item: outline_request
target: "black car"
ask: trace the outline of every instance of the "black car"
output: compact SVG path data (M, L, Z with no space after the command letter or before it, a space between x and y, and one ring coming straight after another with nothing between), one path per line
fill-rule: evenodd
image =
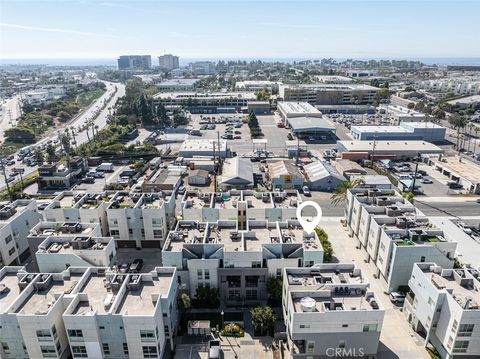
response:
M140 272L143 266L143 259L137 258L132 263L130 267L130 272L135 273L136 273Z

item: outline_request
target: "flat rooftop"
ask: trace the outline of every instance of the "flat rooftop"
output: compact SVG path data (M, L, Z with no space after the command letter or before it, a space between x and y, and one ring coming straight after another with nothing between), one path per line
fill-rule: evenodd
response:
M1 202L0 205L0 223L10 221L17 217L19 215L28 207L28 203L23 201L17 201L13 202Z
M248 232L249 236L245 235L245 247L246 251L261 251L263 246L272 243L276 243L279 237L279 233L276 227L272 227L268 228L264 227L252 227Z
M457 156L452 157L443 157L441 161L435 158L430 159L434 165L442 168L448 171L457 176L465 179L469 181L474 184L478 183L480 180L480 167L474 163L467 160L462 159Z
M372 310L379 309L374 307L366 300L365 296L361 294L357 294L352 290L349 295L335 294L333 292L318 293L324 295L307 295L303 296L299 293L291 292L295 312L300 313L307 313L311 312L322 313L326 313L335 311Z
M327 269L317 268L307 269L299 268L297 269L287 270L287 277L289 286L301 287L310 286L316 286L326 284L358 284L363 283L362 276L353 269L355 268L341 268Z
M439 274L432 271L428 268L422 269L424 273L430 280L435 287L439 290L445 289L450 292L452 296L457 302L461 306L465 309L480 310L480 291L479 293L480 283L469 274L467 270L463 269L444 270Z
M0 280L0 289L7 288L9 289L6 293L0 294L0 314L5 312L8 307L15 301L20 293L20 289L18 285L18 281L17 277L16 272L7 272Z
M74 199L77 197L72 194L67 194L65 193L59 201L61 209L62 208L70 208L74 206L77 201Z
M249 208L273 208L274 206L272 202L270 194L268 194L268 197L264 196L261 192L257 195L250 195L244 194L243 197L243 201L247 202L248 209Z
M426 153L444 153L443 149L431 143L424 141L397 141L383 140L375 141L375 148L373 141L346 140L344 141L337 141L337 144L340 145L348 151L353 152L365 152L370 153L374 151L379 154L383 152L394 153L404 151Z
M190 208L199 209L207 207L210 207L211 204L212 194L208 193L205 193L201 194L197 193L187 192L187 193L184 199L185 203L185 208Z
M142 278L139 288L135 290L127 291L118 307L117 314L128 315L153 315L157 301L154 301L154 294L164 295L168 294L173 278L172 274L165 274L159 273L157 278L152 278L152 280L145 280Z
M320 111L313 106L307 102L297 102L287 101L285 102L278 102L277 106L278 106L279 110L282 111L287 114L287 116L290 114L312 114L321 115Z
M224 209L228 209L237 208L238 202L242 200L242 198L241 194L237 194L225 193L220 197L216 197L213 203L213 207Z
M206 224L198 224L198 225L194 222L179 222L175 231L171 231L168 236L169 240L167 247L165 249L168 251L181 251L184 244L202 244L205 233Z
M107 279L105 275L100 275L92 272L81 289L80 288L79 293L84 293L88 295L88 301L79 301L72 313L74 315L84 315L105 314L108 312L109 306L114 300L117 292L107 288ZM109 303L109 305L104 304Z
M69 277L66 277L61 280L57 280L53 279L46 289L34 291L32 292L18 309L17 314L35 315L46 315L52 306L53 306L62 294L70 294L78 283L82 275L73 274Z
M215 224L210 224L208 228L208 238L207 236L208 243L216 243L223 244L225 250L230 252L237 251L243 251L243 237L242 233L238 231L233 225L230 227L219 227Z

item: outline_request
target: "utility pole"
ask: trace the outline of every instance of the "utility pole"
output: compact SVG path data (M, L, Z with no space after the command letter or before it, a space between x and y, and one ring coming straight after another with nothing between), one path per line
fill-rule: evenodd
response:
M13 201L13 194L11 193L9 183L8 183L6 174L5 165L3 164L1 165L3 174L7 189L7 191L10 197L11 201Z
M215 147L215 143L213 140L213 148L214 166L214 193L218 192L217 191L217 176L218 166L216 166L216 158Z
M371 159L371 167L373 168L374 161L375 155L376 144L376 140L377 136L375 134L373 137L373 143Z
M300 142L298 135L297 137L297 147L296 160L296 164L298 167L299 159L300 145L299 141Z

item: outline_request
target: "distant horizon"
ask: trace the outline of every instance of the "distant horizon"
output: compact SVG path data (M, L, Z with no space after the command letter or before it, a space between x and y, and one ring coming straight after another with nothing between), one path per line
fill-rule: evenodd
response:
M215 62L222 61L255 61L292 63L302 61L310 61L326 59L332 59L340 62L348 60L368 61L373 60L379 61L383 60L410 61L419 61L426 65L450 66L454 65L465 66L480 66L480 57L384 57L335 57L326 56L322 57L180 57L180 65L184 66L196 61L211 61ZM117 58L107 57L101 58L73 58L0 58L0 66L27 65L66 66L117 66ZM157 67L156 61L157 57L162 55L150 55L152 58L152 68ZM124 55L149 55L144 53L121 54Z

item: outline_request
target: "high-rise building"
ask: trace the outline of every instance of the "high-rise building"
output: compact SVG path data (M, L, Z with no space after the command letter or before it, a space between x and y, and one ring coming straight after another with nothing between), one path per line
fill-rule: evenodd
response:
M166 54L158 57L159 65L160 68L168 70L178 69L179 67L179 57L171 54Z
M119 69L150 69L151 67L151 56L149 55L122 55L117 59Z

